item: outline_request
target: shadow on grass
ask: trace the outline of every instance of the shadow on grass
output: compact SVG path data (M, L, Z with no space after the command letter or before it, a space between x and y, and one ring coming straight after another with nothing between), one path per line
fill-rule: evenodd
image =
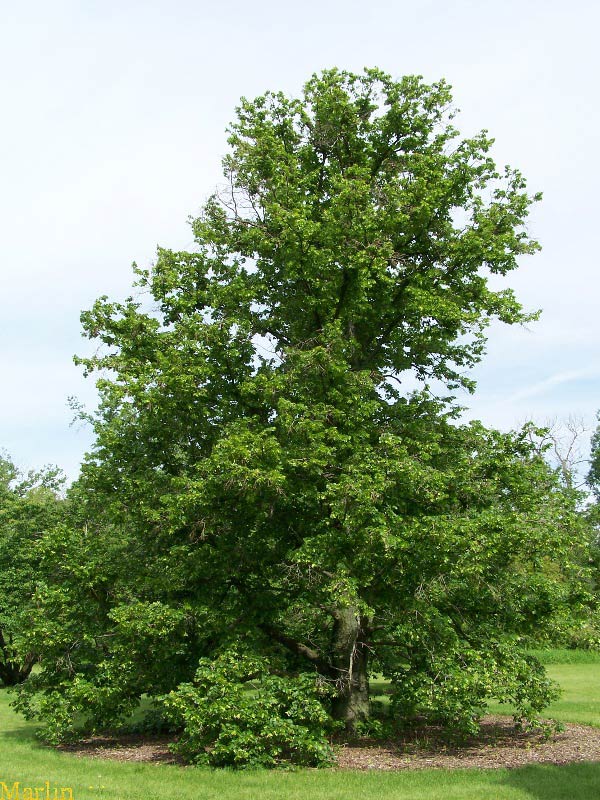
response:
M531 800L593 800L600 797L600 763L582 763L561 766L547 765L533 765L511 770L506 778L502 783L525 792Z
M0 742L4 739L8 742L17 743L25 743L38 748L48 748L40 739L38 739L35 734L35 728L19 727L9 729L3 729L0 733Z

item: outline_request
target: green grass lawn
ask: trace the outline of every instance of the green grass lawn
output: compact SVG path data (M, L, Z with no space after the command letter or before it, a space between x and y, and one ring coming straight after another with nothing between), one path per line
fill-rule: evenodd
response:
M185 797L206 800L333 800L348 798L355 800L521 800L600 800L600 764L586 764L561 767L533 766L511 770L438 770L394 773L376 772L351 773L328 770L301 770L294 772L229 772L146 764L122 763L80 758L43 747L34 738L32 725L23 721L10 708L6 691L0 691L0 800L9 800L2 796L2 781L11 789L15 781L20 781L22 800L24 787L45 785L72 788L74 800L94 800L99 797L114 800L180 800ZM548 672L564 686L564 697L551 708L552 715L564 720L583 722L600 726L600 661L589 663L549 663Z

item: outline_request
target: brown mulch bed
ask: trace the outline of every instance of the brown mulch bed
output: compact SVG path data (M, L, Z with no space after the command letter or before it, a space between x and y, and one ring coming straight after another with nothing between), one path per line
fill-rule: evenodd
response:
M482 719L480 735L459 744L449 742L441 731L433 727L425 727L398 741L347 743L337 748L337 770L390 770L440 768L487 768L516 767L528 764L564 764L586 761L600 761L600 729L576 724L566 724L564 731L554 734L546 742L540 732L516 729L511 717L487 716ZM129 736L93 737L72 745L64 745L59 749L76 755L124 761L147 762L159 764L182 764L169 750L170 737Z
M425 727L396 742L349 744L338 751L337 769L385 770L440 768L487 768L516 767L534 763L561 764L585 761L600 761L600 729L574 724L565 724L565 730L554 734L547 741L539 731L516 729L511 717L487 716L482 719L480 735L458 743L451 743L441 731L432 727Z
M83 757L89 757L131 762L149 762L159 764L183 764L182 759L170 752L169 745L174 738L167 736L132 735L95 736L81 740L75 743L60 745L58 750Z

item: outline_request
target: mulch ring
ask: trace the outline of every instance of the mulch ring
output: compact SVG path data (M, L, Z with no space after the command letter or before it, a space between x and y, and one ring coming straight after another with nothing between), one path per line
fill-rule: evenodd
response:
M547 741L539 731L516 729L511 717L487 716L482 719L480 735L456 744L451 743L442 731L432 726L424 727L399 740L386 742L362 740L343 744L336 748L336 770L406 770L440 768L486 768L517 767L529 764L564 764L587 761L600 761L600 729L576 724L565 724L565 730L554 734ZM60 750L81 756L132 762L147 762L159 764L182 764L181 760L170 752L168 746L172 738L129 735L110 737L91 737L75 744L63 745Z
M438 728L427 726L412 732L399 741L348 744L339 750L337 756L337 769L372 770L388 770L446 768L509 768L541 763L558 765L584 761L600 761L600 728L565 723L565 730L554 734L546 741L540 731L515 728L512 717L496 716L486 716L481 720L480 735L452 744L445 733Z
M59 745L57 749L77 756L97 758L128 762L141 762L161 764L178 764L183 765L183 761L169 750L169 745L174 739L170 736L152 736L137 734L126 734L128 735L100 736L94 736L80 740L74 743Z

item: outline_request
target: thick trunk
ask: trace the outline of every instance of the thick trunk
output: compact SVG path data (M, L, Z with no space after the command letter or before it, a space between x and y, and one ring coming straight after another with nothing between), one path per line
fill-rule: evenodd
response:
M338 693L333 705L333 717L344 722L346 730L351 733L355 732L358 723L368 720L370 711L368 669L368 649L365 643L368 638L368 624L366 619L360 615L356 609L350 607L336 610L334 614L334 624L332 648L332 662L337 675Z
M9 662L4 664L0 664L0 685L9 686L14 686L24 682L31 672L32 666L25 666L17 664L13 662Z
M0 685L9 686L15 686L25 681L29 675L37 659L34 653L30 653L24 658L22 663L18 661L13 660L15 654L11 646L9 650L1 631L0 630Z

